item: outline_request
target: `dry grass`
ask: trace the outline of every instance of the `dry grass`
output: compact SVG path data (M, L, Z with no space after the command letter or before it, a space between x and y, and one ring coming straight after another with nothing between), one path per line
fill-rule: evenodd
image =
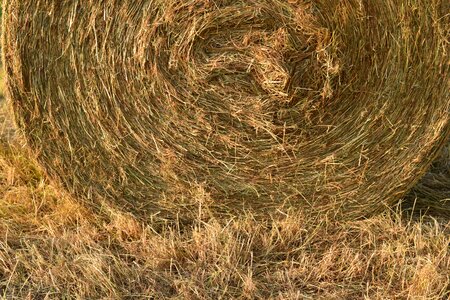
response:
M11 146L1 145L0 151L0 291L5 299L447 299L450 295L450 220L445 218L411 217L392 211L365 220L336 222L322 218L312 220L297 212L281 211L272 214L271 220L257 221L250 214L237 218L201 220L196 218L190 225L175 223L169 225L142 223L132 216L106 209L99 213L94 212L47 183L43 174L20 150Z
M89 5L82 5L77 1L10 0L5 2L5 32L3 42L9 95L18 124L30 148L49 176L81 199L94 202L96 208L103 199L144 218L155 215L191 220L199 209L217 216L222 213L249 210L268 214L281 205L301 207L308 211L350 217L359 217L381 211L402 197L426 171L450 133L449 111L448 6L445 0L404 0L400 6L395 0L371 1L346 0L342 1L219 0L161 1L89 1Z

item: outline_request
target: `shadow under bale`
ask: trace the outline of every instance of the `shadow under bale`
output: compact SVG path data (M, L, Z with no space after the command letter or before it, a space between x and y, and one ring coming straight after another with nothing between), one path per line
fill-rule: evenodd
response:
M437 217L450 218L450 143L447 146L438 158L433 163L429 171L418 183L407 196L403 205L403 207L421 214L426 213Z
M55 1L10 0L5 2L3 46L8 97L14 110L16 122L28 145L50 177L80 198L92 203L103 201L144 217L156 214L172 218L177 215L238 213L247 209L263 214L280 206L293 206L313 213L328 213L341 217L359 217L375 213L404 196L423 174L442 148L450 132L449 116L448 11L444 0L409 0L400 5L393 1L279 1L275 0L235 1L84 1Z

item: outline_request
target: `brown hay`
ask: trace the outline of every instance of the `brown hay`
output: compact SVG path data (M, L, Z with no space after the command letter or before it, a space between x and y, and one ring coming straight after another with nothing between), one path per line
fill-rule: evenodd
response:
M405 194L425 171L443 145L450 132L449 113L448 6L444 0L404 0L401 5L392 0L374 1L279 1L273 0L107 1L59 1L5 0L3 48L9 98L14 109L16 122L38 160L50 176L83 199L106 199L128 210L141 213L158 212L174 216L181 208L208 207L213 211L232 211L250 208L259 211L286 204L317 211L356 216L377 212Z

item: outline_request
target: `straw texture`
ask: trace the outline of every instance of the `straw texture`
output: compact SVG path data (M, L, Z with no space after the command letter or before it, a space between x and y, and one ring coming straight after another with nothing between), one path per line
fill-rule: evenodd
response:
M210 208L213 213L248 210L263 211L284 205L293 205L312 212L329 212L344 216L360 216L375 213L404 195L424 173L449 136L449 25L448 4L442 0L327 1L221 0L159 1L11 0L5 2L3 47L7 78L8 97L14 110L16 122L32 151L49 176L82 199L98 201L103 199L124 209L146 214L158 212L170 216L182 209Z

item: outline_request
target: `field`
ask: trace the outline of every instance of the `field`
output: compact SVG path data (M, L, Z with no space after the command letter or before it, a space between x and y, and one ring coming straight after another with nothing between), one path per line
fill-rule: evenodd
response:
M444 203L428 213L413 207L428 207L426 199L410 197L409 202L399 204L380 215L364 220L337 222L324 219L308 220L299 211L275 211L270 220L263 222L256 221L251 215L221 220L192 220L192 225L172 225L141 223L134 217L106 208L99 212L94 212L80 202L62 193L48 181L14 136L6 107L3 102L1 124L3 133L0 154L0 291L3 299L447 299L450 295L450 221Z

